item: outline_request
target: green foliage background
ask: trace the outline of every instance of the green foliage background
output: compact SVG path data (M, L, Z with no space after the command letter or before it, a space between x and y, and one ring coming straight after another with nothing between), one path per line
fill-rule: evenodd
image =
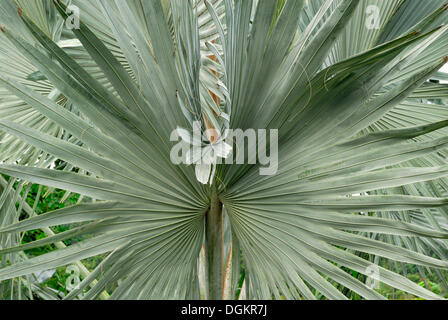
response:
M38 215L77 204L81 200L79 194L70 194L67 198L65 190L55 189L51 189L42 185L41 196L38 200L35 209L36 214ZM63 266L56 269L52 277L41 283L41 286L49 289L62 298L69 293L66 287L68 279L72 273L67 270L67 266ZM24 232L22 243L23 244L46 238L46 234L40 229ZM29 258L41 255L58 249L52 244L23 251ZM26 196L26 202L30 207L34 207L39 191L39 185L33 184L30 188ZM100 255L95 257L89 258L82 261L88 270L91 271L102 261L105 255ZM50 228L55 234L69 230L73 225L60 225ZM82 238L76 237L62 241L68 246L82 240ZM20 220L26 218L26 215L22 212ZM24 196L25 189L22 189L21 196ZM4 176L8 181L10 177ZM20 205L17 201L16 208ZM40 297L34 296L35 300ZM18 187L17 184L13 187Z

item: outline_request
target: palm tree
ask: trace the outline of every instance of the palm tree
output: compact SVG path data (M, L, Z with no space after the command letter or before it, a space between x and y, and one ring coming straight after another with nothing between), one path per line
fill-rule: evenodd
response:
M423 278L434 272L445 285L448 250L447 86L436 81L447 77L438 71L447 61L448 45L447 6L441 1L393 0L208 0L96 0L81 1L18 0L2 2L0 10L0 131L0 172L12 178L0 180L0 281L22 297L31 297L21 290L23 285L46 299L55 297L32 281L32 273L74 263L81 267L83 282L65 298L72 299L84 292L83 298L140 299L257 299L347 299L356 294L366 299L385 299L372 284L372 279L427 300L443 298L407 279L406 264L417 265ZM239 147L233 140L225 145L220 134L227 129L278 129L278 172L273 175L259 175L262 164L215 164L218 154L225 158ZM79 193L83 197L78 205L39 215L24 200L32 183ZM175 164L170 160L174 136L187 139L191 134L197 122L210 153L216 152L208 166ZM57 250L29 259L24 250L55 243ZM22 245L22 233L41 228L48 237ZM82 265L82 259L106 253L100 265L90 271ZM54 234L50 226L74 224L68 231ZM61 241L81 236L83 240L67 247ZM105 290L118 283L113 292ZM216 151L218 143L225 151Z

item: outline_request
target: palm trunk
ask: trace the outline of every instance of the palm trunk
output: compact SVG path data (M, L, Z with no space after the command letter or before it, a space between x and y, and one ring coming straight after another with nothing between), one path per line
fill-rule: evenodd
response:
M222 300L223 296L224 265L223 226L222 203L219 201L215 188L212 194L211 205L206 217L206 243L207 265L209 286L208 284L209 291L208 298L212 300Z

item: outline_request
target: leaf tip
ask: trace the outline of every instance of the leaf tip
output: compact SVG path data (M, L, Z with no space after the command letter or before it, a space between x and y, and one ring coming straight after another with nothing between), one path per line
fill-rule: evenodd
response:
M53 4L57 7L62 5L61 1L59 0L52 0Z

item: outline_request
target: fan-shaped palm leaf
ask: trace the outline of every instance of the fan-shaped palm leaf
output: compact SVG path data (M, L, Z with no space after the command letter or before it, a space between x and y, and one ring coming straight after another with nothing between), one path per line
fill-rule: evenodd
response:
M0 255L12 263L0 269L0 281L67 264L103 253L110 253L94 271L85 275L81 286L66 298L73 298L90 285L85 298L97 298L109 284L120 282L111 299L198 298L205 287L207 298L237 297L241 254L245 267L244 295L248 298L316 299L320 294L331 299L347 299L334 282L368 299L385 298L367 284L344 271L346 267L367 276L379 257L399 263L411 263L438 271L448 269L446 254L447 222L446 103L446 86L427 82L447 61L448 27L440 25L447 16L446 7L434 0L416 11L419 0L388 1L347 0L307 1L295 0L279 1L233 0L203 2L190 0L100 1L72 1L83 12L79 29L61 31L57 26L68 17L67 4L57 0L54 5L61 18L52 15L46 1L18 2L19 14L12 13L12 4L2 13L2 56L11 55L1 65L0 129L4 132L0 172L21 180L67 190L98 200L17 221L3 221L0 230ZM260 176L261 164L217 165L212 185L203 185L196 179L202 172L189 166L174 164L170 159L172 133L193 129L193 121L200 121L202 129L278 129L278 171L273 175ZM380 282L427 299L442 298L398 274L404 270L376 266ZM77 227L28 244L3 243L23 231L76 222ZM85 240L32 259L14 261L11 254L82 235L88 236ZM48 168L53 159L61 159L70 165L64 171ZM382 21L367 26L373 7ZM33 116L16 117L14 113L20 110ZM70 169L81 168L86 175ZM10 67L21 60L20 68Z

